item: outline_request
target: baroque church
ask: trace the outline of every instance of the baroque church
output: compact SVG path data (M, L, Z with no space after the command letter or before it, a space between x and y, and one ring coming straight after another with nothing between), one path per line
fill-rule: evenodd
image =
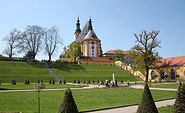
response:
M102 56L102 52L101 41L97 36L93 29L92 22L92 21L90 18L85 25L81 31L80 25L80 21L78 16L76 24L76 29L74 33L74 42L79 42L81 47L81 51L83 54L83 56L88 57L100 57ZM66 50L66 48L64 48L64 52L61 54L60 58L64 57Z

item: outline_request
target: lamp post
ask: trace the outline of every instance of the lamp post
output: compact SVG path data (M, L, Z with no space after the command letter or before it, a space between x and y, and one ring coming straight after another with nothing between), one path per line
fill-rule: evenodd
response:
M41 89L44 89L44 83L42 82L35 84L35 88L37 89L38 93L38 113L40 113L40 93Z

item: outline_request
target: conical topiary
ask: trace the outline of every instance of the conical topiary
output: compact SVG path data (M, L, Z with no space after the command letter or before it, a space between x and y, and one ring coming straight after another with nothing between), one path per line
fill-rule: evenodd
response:
M62 81L60 79L59 84L62 84Z
M59 112L57 113L78 113L78 110L75 102L73 98L71 90L68 88L65 93L63 99L63 100L59 108Z
M50 84L53 82L50 80L49 83Z
M63 84L66 84L66 80L65 81L64 79Z
M158 113L156 106L150 91L147 83L146 82L142 96L142 98L138 107L137 112L138 113Z
M180 82L178 90L177 95L174 106L173 107L172 113L185 113L185 84L183 83L182 85Z

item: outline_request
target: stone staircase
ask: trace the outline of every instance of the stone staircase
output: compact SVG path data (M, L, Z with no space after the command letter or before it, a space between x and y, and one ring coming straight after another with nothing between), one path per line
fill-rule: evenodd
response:
M133 76L135 76L138 81L144 81L145 80L145 76L139 71L135 71L134 68L133 70L131 66L127 66L123 63L120 61L116 61L115 64L119 69L124 70L130 75Z
M44 67L47 68L51 76L53 76L58 83L61 81L61 77L58 75L56 73L53 68L49 66L48 62L44 62Z

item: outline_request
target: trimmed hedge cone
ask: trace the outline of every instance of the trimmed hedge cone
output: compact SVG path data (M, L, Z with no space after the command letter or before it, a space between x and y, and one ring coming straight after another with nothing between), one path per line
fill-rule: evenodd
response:
M180 83L178 89L177 95L174 106L173 105L172 113L185 113L185 83L181 84L183 83Z
M78 111L75 101L74 101L72 93L70 89L68 88L65 93L63 99L63 100L59 108L59 112L57 113L78 113Z
M138 107L137 112L138 113L158 113L158 111L156 107L155 103L152 96L147 83L146 82L142 96L142 98Z

